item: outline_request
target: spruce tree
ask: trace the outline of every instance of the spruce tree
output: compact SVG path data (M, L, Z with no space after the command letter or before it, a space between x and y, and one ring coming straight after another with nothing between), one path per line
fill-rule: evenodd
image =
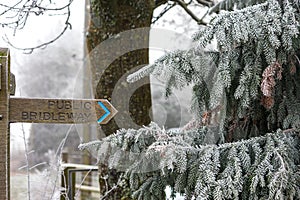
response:
M199 31L194 36L195 46L188 50L180 50L168 53L151 65L145 67L128 77L128 82L133 82L151 74L165 80L166 84L165 96L169 96L174 88L180 89L187 85L193 84L193 98L191 106L195 119L184 127L180 127L177 132L165 130L154 123L137 130L131 129L122 129L102 140L80 145L80 149L98 149L98 162L107 162L108 166L123 172L123 176L129 180L133 199L164 199L166 186L171 186L173 193L182 193L188 199L300 199L300 142L299 138L300 126L300 62L299 58L300 42L299 34L300 4L297 0L224 0L215 5L210 11L220 13L206 26L201 26ZM217 45L216 50L208 50L207 46L214 41Z

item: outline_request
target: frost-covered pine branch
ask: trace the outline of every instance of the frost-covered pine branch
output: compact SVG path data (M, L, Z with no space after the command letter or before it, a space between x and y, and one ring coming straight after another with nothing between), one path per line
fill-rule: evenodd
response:
M220 2L219 8L228 10L222 12L207 26L194 35L195 47L185 51L179 50L166 54L151 65L141 69L128 77L128 81L132 82L151 74L165 81L165 96L169 96L174 88L181 89L188 85L193 85L193 97L191 105L195 120L182 128L176 133L162 129L153 123L139 130L125 129L120 130L115 134L96 142L81 145L80 147L97 149L99 162L103 162L127 175L134 199L161 199L167 186L171 187L173 192L184 194L187 199L300 199L300 162L299 158L300 140L299 136L300 124L300 43L299 34L300 6L297 0L277 0L255 1L225 0ZM207 46L215 42L217 46L215 51L208 51Z
M299 11L296 4L288 0L281 2L274 0L264 1L264 3L229 12L223 12L214 19L209 26L205 27L193 37L198 46L186 51L177 51L169 53L157 60L154 64L142 69L128 77L128 81L134 81L144 76L151 74L166 82L166 96L172 93L173 88L179 89L190 84L194 84L192 109L197 117L203 116L221 104L227 109L227 113L223 113L223 118L220 131L224 130L227 125L225 119L230 119L234 113L236 118L259 121L258 116L268 117L269 128L275 124L284 124L283 129L292 126L298 126L299 122L296 117L295 113L299 113L299 96L296 91L299 90L299 79L295 79L298 72L299 60L297 54L299 47ZM270 78L262 79L262 73L274 66L278 66L281 70L282 79L278 77L271 82ZM218 51L209 51L201 50L213 40L217 41ZM266 95L264 87L273 85L270 95ZM253 128L252 134L249 129L246 134L257 135ZM266 108L267 112L259 106L258 102ZM252 112L257 112L257 116L248 115ZM281 105L280 107L274 106L275 101ZM286 89L293 92L288 95ZM274 131L277 129L269 129L265 131ZM227 103L222 99L225 95ZM293 123L289 123L293 117ZM268 70L272 73L278 72ZM283 116L283 112L288 113Z
M255 199L262 196L266 199L275 199L282 196L281 200L288 197L296 199L300 196L299 180L300 176L298 167L300 155L299 154L299 134L293 131L285 132L280 131L263 136L237 142L218 145L203 144L206 131L205 129L200 129L187 132L183 131L176 133L168 132L154 124L148 127L137 130L118 131L115 135L109 136L97 145L99 152L99 158L106 158L108 165L112 168L123 170L128 177L130 185L133 190L133 195L138 199L152 199L154 194L159 197L158 195L164 194L164 188L169 185L178 193L185 193L187 199L191 199L194 197L201 199L235 199L244 198ZM148 143L144 143L146 137Z

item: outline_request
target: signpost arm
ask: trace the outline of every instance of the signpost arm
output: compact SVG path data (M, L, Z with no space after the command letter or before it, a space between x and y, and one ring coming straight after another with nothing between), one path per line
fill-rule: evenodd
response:
M9 124L9 100L10 90L9 81L10 71L9 67L10 63L9 58L10 60L9 50L6 48L0 48L0 64L1 68L0 75L0 86L1 84L0 91L0 147L0 199L6 200L10 200L10 147L9 143L10 139Z

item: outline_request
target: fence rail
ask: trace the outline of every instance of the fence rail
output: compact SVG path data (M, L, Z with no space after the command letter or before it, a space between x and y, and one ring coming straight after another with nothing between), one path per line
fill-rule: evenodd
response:
M99 187L94 187L89 185L81 184L76 184L76 173L81 172L86 172L88 173L93 172L98 170L98 167L93 165L87 165L70 163L64 163L60 166L62 167L61 184L62 189L61 191L60 200L74 200L75 194L76 189L80 191L82 191L94 193L100 193ZM63 162L67 162L67 157L66 153L63 153Z

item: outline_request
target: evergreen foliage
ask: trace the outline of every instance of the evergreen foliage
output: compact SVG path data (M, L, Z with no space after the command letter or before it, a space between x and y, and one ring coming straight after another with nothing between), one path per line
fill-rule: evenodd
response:
M300 143L299 134L291 130L283 131L279 130L274 133L270 133L263 136L231 143L226 143L219 145L205 144L205 135L210 134L206 127L190 130L181 130L177 134L160 128L153 122L149 127L145 127L138 130L131 129L127 130L121 129L115 134L107 137L102 140L80 145L80 149L98 149L99 162L107 162L109 167L123 171L128 178L135 199L161 199L164 195L165 187L169 185L177 192L184 193L187 200L196 197L200 199L295 199L300 198L300 178L299 165L300 157L299 147Z
M153 123L139 130L120 130L115 134L102 140L80 145L81 149L98 149L99 162L107 162L110 167L122 171L128 177L134 199L161 199L166 186L171 186L174 192L183 193L187 199L300 199L300 157L299 153L300 147L299 133L300 129L300 82L299 37L300 3L295 0L242 1L238 0L223 0L214 9L224 10L206 26L194 35L196 46L186 51L180 50L166 54L154 63L129 76L127 81L132 82L150 74L158 76L166 81L165 96L169 96L174 88L180 89L189 84L193 84L193 93L192 110L195 115L195 120L175 133L160 128ZM213 41L217 41L217 50L209 51L205 49Z

